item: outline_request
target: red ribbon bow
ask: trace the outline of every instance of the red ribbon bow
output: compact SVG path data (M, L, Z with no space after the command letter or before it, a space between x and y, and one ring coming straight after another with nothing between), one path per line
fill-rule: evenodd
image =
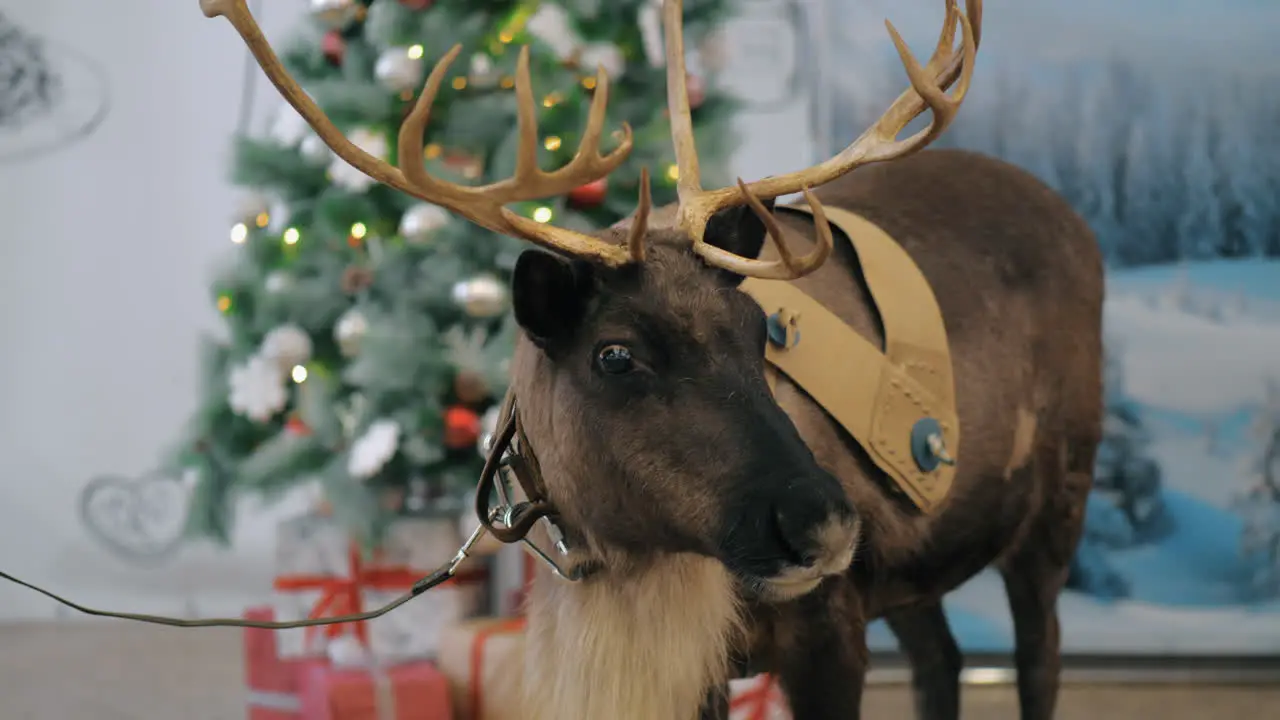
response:
M776 679L771 675L765 675L756 679L751 688L735 696L730 703L731 710L747 710L747 720L766 720L770 708L777 696Z
M362 594L365 590L385 591L408 590L423 576L422 572L405 567L393 566L365 566L358 547L353 543L348 551L350 572L348 577L328 575L290 575L277 577L273 584L275 590L285 592L310 591L319 590L321 595L308 615L307 620L364 613ZM365 621L352 621L323 626L324 635L331 639L341 636L349 626L362 645L368 646L368 633ZM480 570L457 574L444 584L456 581L465 583L482 579L486 573ZM305 629L308 643L323 628L311 625Z

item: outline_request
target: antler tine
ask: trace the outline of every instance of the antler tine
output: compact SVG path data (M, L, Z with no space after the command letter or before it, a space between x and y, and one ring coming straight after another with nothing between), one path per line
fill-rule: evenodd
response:
M677 193L683 213L686 198L694 198L701 190L699 164L693 130L686 80L687 76L683 35L683 0L665 0L663 8L663 18L667 72L668 111L677 169Z
M813 250L802 258L796 259L785 242L783 231L776 218L739 178L737 187L742 197L765 226L767 232L778 251L780 260L774 261L763 261L734 254L713 245L695 239L694 251L702 257L707 264L741 275L765 279L790 280L801 277L815 270L827 260L833 249L833 235L822 205L806 186L802 191L814 214L814 223L817 234L817 243Z
M643 262L645 258L645 241L648 225L649 214L651 210L651 193L650 180L648 167L641 168L639 202L629 230L627 245L629 254L632 260L637 263Z
M933 56L925 67L921 66L891 23L885 22L912 85L894 101L879 120L840 153L810 168L756 181L746 186L755 197L775 197L828 182L862 165L898 158L923 148L937 138L953 120L968 91L973 72L981 26L982 0L966 0L966 11L961 13L954 0L946 0L947 15ZM717 211L742 202L739 188L723 188L709 191L695 191L687 198L681 194L680 218L687 232L695 238L700 238L710 217ZM911 121L926 110L933 110L929 126L902 140L896 137ZM959 54L952 50L956 24L961 28L962 42ZM676 122L673 108L673 135ZM946 91L954 86L949 97Z
M583 140L569 164L553 172L544 172L537 167L537 125L528 65L528 47L522 49L518 66L517 96L520 138L516 170L512 178L477 187L454 184L431 176L422 163L424 136L431 109L448 69L463 48L456 45L435 64L420 96L399 130L398 168L352 144L286 71L243 0L199 0L206 17L225 17L233 25L270 81L336 155L371 178L421 200L438 204L489 230L524 239L548 249L614 267L634 261L631 250L588 235L544 224L517 214L504 207L506 203L558 195L612 172L630 156L633 140L631 127L624 123L617 148L603 156L599 148L608 97L608 78L602 67L597 71L597 87Z

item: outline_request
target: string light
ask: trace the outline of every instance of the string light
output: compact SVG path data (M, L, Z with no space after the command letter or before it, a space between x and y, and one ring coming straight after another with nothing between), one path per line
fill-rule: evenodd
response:
M248 235L248 227L243 223L236 223L232 228L230 234L230 238L233 243L238 244L244 243Z
M407 54L409 58L414 60L421 59L424 55L424 46L420 44L415 44L408 49Z
M596 78L593 76L588 76L581 79L581 84L584 89L591 90L595 89L597 82Z
M457 90L461 90L466 88L467 82L467 78L460 76L454 78L452 82L452 87Z
M500 86L504 89L510 89L514 87L515 82L513 77L508 76L501 78L500 82Z
M667 178L672 181L677 181L679 178L679 171L678 166L674 164L667 165L666 174Z
M554 92L544 97L542 103L544 107L551 108L561 101L561 98L559 94Z
M266 212L260 212L255 219L255 223L258 228L266 228L270 221L270 215Z
M297 228L289 227L283 234L283 242L287 245L294 245L300 240L300 233Z
M508 29L501 31L498 37L500 42L504 44L508 44L512 42L514 38L514 32Z
M537 208L536 208L532 215L533 219L537 222L542 223L547 223L552 219L553 213L550 207L542 206Z
M300 384L306 380L308 376L308 371L303 365L295 365L291 371L291 376L294 382Z
M365 224L360 222L356 222L351 226L350 235L357 240L363 239L367 233L367 228Z
M431 143L424 148L424 157L427 159L434 159L438 157L442 154L442 148L439 144Z
M544 142L544 147L549 151L554 151L560 148L562 141L558 136L548 136Z
M219 311L225 313L229 311L232 305L232 301L229 295L223 294L218 297L216 302L216 306Z

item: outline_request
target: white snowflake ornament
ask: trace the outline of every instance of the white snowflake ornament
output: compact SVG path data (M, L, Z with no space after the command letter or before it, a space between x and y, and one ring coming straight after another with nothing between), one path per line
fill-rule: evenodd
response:
M287 399L284 378L275 361L260 355L254 355L242 364L232 368L229 375L229 393L228 402L233 411L257 422L264 422L283 409Z
M362 436L353 443L348 458L348 473L352 476L363 480L371 477L381 470L398 449L401 429L395 421L383 419L372 423Z
M328 168L330 178L333 183L351 192L362 192L370 188L375 181L339 157L335 155ZM365 128L357 128L348 135L348 139L355 145L378 159L387 159L389 148L385 134Z
M291 323L274 328L264 337L260 351L261 356L275 361L282 372L288 371L295 366L305 363L311 358L313 347L311 339L307 332L297 325Z

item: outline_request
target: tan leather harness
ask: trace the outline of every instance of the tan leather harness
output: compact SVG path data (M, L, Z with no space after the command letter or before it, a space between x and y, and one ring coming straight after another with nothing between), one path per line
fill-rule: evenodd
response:
M959 438L951 358L943 317L927 279L904 249L879 227L857 214L835 207L825 207L830 225L851 243L884 327L885 349L881 349L791 282L747 278L740 289L754 298L770 318L770 341L765 358L774 372L780 372L812 398L858 442L873 460L923 512L933 512L947 495L954 477ZM790 205L777 208L812 215L808 206ZM776 376L770 373L771 388L776 386Z

